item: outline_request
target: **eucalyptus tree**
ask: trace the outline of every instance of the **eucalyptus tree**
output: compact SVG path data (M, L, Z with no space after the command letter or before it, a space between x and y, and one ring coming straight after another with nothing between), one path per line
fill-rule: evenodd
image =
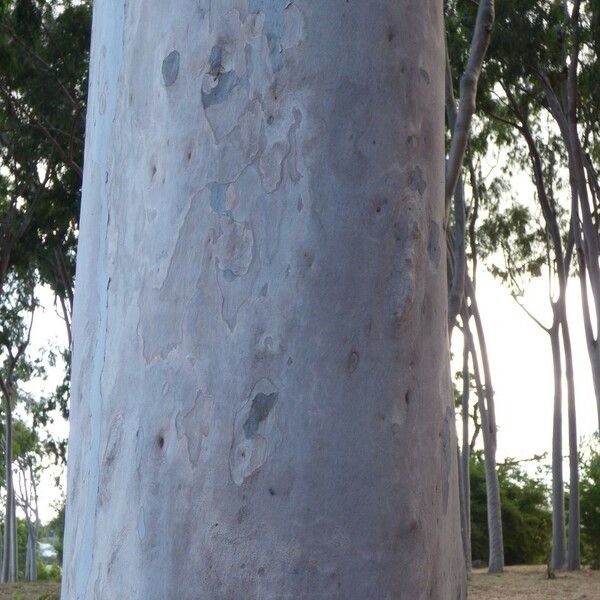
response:
M480 412L482 416L483 436L485 451L489 533L489 571L494 573L503 571L504 557L500 497L496 460L496 426L493 388L483 328L476 300L475 287L468 273L466 248L467 238L465 181L461 172L466 153L469 165L473 162L467 149L473 117L475 113L478 83L482 70L483 62L490 40L495 17L495 2L480 2L476 8L460 2L447 2L446 15L451 42L448 44L446 60L446 110L448 126L452 134L449 148L446 175L446 206L448 214L453 198L453 227L448 229L449 260L448 323L450 338L458 316L462 315L465 354L463 369L468 377L468 354L477 363L479 349L485 374L485 385L480 377L477 386ZM470 553L468 540L469 518L469 466L468 439L469 381L464 381L462 414L463 432L462 458L460 462L462 492L462 520L466 527L464 549L468 564L470 564ZM461 73L458 108L454 97L453 72ZM478 344L474 343L469 324L472 315L475 322ZM478 363L474 365L475 372L479 374ZM453 58L458 70L452 67ZM470 171L473 181L472 165Z
M0 285L11 265L16 264L22 269L36 268L43 283L49 283L58 295L68 327L70 322L75 249L81 181L85 100L90 13L89 3L58 0L6 0L0 3L0 160L3 182L0 224L3 240L0 267Z
M503 90L503 100L488 106L492 120L500 127L514 128L520 135L525 144L524 157L519 156L520 149L513 144L509 158L529 170L536 190L535 197L543 222L541 230L535 223L532 231L527 231L530 212L516 204L504 214L491 214L487 221L487 234L492 240L490 252L499 245L503 248L504 267L495 270L511 287L516 300L522 292L519 275L540 276L542 264L547 266L549 279L549 299L553 317L551 326L544 325L527 310L528 315L548 334L553 356L554 397L552 453L553 475L553 523L552 568L561 568L565 562L563 501L562 404L562 379L564 374L567 385L570 471L568 567L574 569L579 568L579 505L578 446L572 347L566 308L566 293L572 253L565 241L569 236L569 230L561 219L561 208L556 197L560 195L559 179L556 172L556 158L560 153L555 136L549 131L541 141L544 129L540 116L539 98L531 89L521 93L519 86L519 73L515 74L515 66L521 67L516 55L496 55L498 84ZM519 36L519 29L513 26L512 30Z
M83 202L76 287L68 508L62 597L310 597L465 597L465 571L460 538L453 410L450 401L447 337L444 224L444 61L442 1L239 2L183 0L172 2L95 2Z
M571 218L572 236L578 260L578 268L585 333L597 404L599 427L600 423L600 346L598 332L594 333L594 323L600 323L600 244L598 240L598 224L597 211L593 204L598 198L597 170L590 154L585 152L582 142L582 133L587 144L594 145L598 128L598 115L589 111L589 104L598 101L594 94L598 85L590 82L589 74L598 73L598 47L596 37L599 32L597 2L584 2L575 0L554 8L557 17L555 51L551 55L555 60L540 62L532 71L545 95L546 107L554 119L561 134L568 161L571 191ZM582 95L579 80L581 63L587 76L583 88L588 93ZM588 111L581 110L582 98L588 107ZM588 119L582 124L578 123L579 115Z
M554 316L553 326L545 329L550 335L555 367L555 393L553 439L554 517L554 552L552 561L555 567L564 564L564 533L562 459L562 376L561 339L564 350L568 397L570 473L570 523L569 568L579 567L579 530L577 439L571 343L565 307L567 282L572 248L566 240L567 231L559 229L560 214L552 188L544 180L549 174L546 158L561 157L561 150L554 148L554 154L541 158L537 139L544 106L549 105L543 94L548 78L542 75L560 65L566 45L563 34L565 9L563 2L532 2L523 11L511 3L504 3L498 8L497 23L500 35L493 37L488 66L483 74L481 105L489 118L478 124L486 141L483 145L484 153L489 139L503 148L509 149L507 173L511 176L514 169L509 161L517 162L516 167L530 169L537 193L536 197L543 217L545 233L539 236L548 250L533 257L530 238L523 228L522 218L529 219L527 212L518 207L500 217L492 207L487 225L496 220L496 226L487 229L488 235L495 228L496 239L488 251L497 252L498 236L504 236L504 278L515 283L514 276L519 270L535 275L546 261L557 282L557 293L550 298ZM517 136L522 136L526 151L521 154ZM459 22L455 27L459 32L463 24ZM505 191L509 184L504 182Z
M31 371L31 365L27 359L26 352L30 339L36 301L34 294L35 285L33 281L27 283L15 277L9 277L4 286L4 301L0 306L0 389L2 396L4 424L4 474L6 495L4 527L3 560L1 578L3 582L15 582L17 574L15 496L13 473L13 414L19 390L19 384L28 378Z
M88 2L9 0L0 4L0 305L11 303L10 291L3 291L7 279L23 278L26 286L33 271L40 283L49 284L57 295L70 337L70 326L75 248L77 236L83 142L84 110L84 94L87 87L87 59L89 39L90 8ZM43 411L38 405L37 416L42 419L57 400L50 397ZM61 392L59 399L64 405L67 394Z
M600 365L595 358L587 291L586 265L591 261L590 278L593 283L598 264L597 235L588 208L589 200L580 174L583 157L576 120L578 58L580 41L578 31L580 3L537 2L526 11L514 11L507 5L498 20L505 34L491 50L493 68L486 73L492 80L492 85L502 89L499 97L489 99L488 112L499 127L517 132L525 143L525 151L536 192L536 199L544 224L548 268L556 283L556 293L550 296L554 323L549 327L543 326L549 335L553 354L555 385L553 448L554 504L558 511L554 516L553 566L561 566L563 560L562 487L562 367L561 346L564 353L564 372L567 384L570 482L568 567L574 569L579 568L579 504L578 447L572 350L566 310L566 292L574 244L579 258L579 271L588 344L593 373ZM561 230L560 188L556 174L561 162L568 168L571 186L570 218ZM558 139L544 121L545 108L557 123ZM586 136L592 129L592 118L586 126ZM595 60L587 56L586 64L593 67ZM594 172L588 158L588 175ZM515 147L510 134L504 137ZM562 137L562 148L557 146Z
M41 525L39 513L39 499L38 488L41 471L40 459L42 454L42 449L37 433L20 420L14 419L14 454L16 469L17 483L15 487L15 503L22 511L25 516L25 522L27 529L27 536L24 571L25 579L29 581L36 581L38 577L37 570L37 542Z

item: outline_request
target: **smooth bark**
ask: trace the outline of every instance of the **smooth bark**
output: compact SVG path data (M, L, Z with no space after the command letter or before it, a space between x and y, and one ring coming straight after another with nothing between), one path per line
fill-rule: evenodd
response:
M470 387L469 354L469 344L465 334L463 341L463 367L462 374L463 386L461 400L462 435L461 466L464 504L464 517L466 525L465 544L465 551L467 570L471 569L472 556L471 551L471 520L470 497L470 454L469 421Z
M578 261L578 274L580 282L583 320L597 406L598 425L600 430L600 337L597 330L594 334L592 318L596 324L600 324L600 268L599 259L600 251L597 228L591 210L585 171L586 158L582 148L577 127L577 75L579 52L578 34L579 2L574 2L570 19L573 26L573 45L568 66L565 59L563 69L567 77L564 93L565 99L562 104L555 92L546 73L541 71L537 74L544 90L550 113L558 125L567 154L572 198L571 209L571 224ZM588 295L588 280L594 306L590 307Z
M466 68L461 78L460 87L459 102L455 124L453 128L451 144L446 170L446 187L445 191L446 205L448 208L452 198L459 178L470 132L472 118L475 112L478 82L489 43L495 18L495 0L480 0Z
M12 436L13 432L12 415L12 399L9 395L4 394L4 407L5 421L4 425L5 479L5 485L6 493L4 514L5 516L4 537L3 544L4 548L2 568L2 582L7 583L11 583L16 581L17 573L17 568L15 520L15 507L14 488L12 468L13 459L12 456Z
M488 569L490 573L501 573L504 568L504 550L501 511L500 490L496 462L496 429L490 408L493 407L493 394L488 393L491 388L491 382L487 379L482 379L479 363L479 359L470 327L469 318L463 324L463 331L467 338L472 364L479 410L481 418L484 447L484 461L486 484L486 499L489 543L489 565ZM482 359L482 365L486 363L487 357L482 347L482 340L478 338ZM468 309L473 316L473 305Z
M569 529L567 552L567 565L570 570L579 569L580 563L579 464L572 348L566 306L568 275L570 268L570 252L565 254L556 213L556 209L548 195L542 167L541 157L525 116L519 113L513 100L513 106L521 123L519 129L528 146L537 193L537 198L542 211L552 251L558 283L558 296L555 302L551 300L554 316L553 326L546 330L550 336L553 356L555 396L553 427L561 428L560 433L553 431L553 481L556 480L556 487L553 486L553 510L557 507L560 500L560 508L553 522L553 544L552 567L556 569L562 567L565 561L564 550L564 521L562 495L563 478L562 471L562 379L563 370L560 352L560 338L564 354L564 373L567 385L569 445Z
M564 567L566 561L564 499L564 492L562 446L562 362L560 346L560 320L555 308L554 322L549 331L552 350L554 385L553 419L552 440L552 540L551 563L552 569L559 569Z
M176 2L95 2L83 199L73 323L73 370L63 600L86 598L419 598L461 599L466 597L464 560L461 544L454 414L450 390L444 238L444 54L442 1L295 2L180 0Z
M569 445L569 508L568 531L567 560L567 566L569 570L576 570L580 568L581 564L580 537L580 510L579 487L579 460L575 396L575 385L573 367L573 357L569 326L564 306L560 308L563 310L561 328L565 361L565 375L567 386Z

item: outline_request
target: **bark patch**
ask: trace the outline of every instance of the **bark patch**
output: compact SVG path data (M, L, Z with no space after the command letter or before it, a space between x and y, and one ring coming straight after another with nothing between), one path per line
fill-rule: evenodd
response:
M434 221L430 219L429 228L428 253L431 263L436 269L439 265L441 255L440 236L440 226Z
M447 513L449 497L449 486L451 467L452 454L451 441L452 435L453 413L451 408L447 407L443 425L442 438L442 466L443 470L442 477L442 490L443 510L445 515Z
M234 427L233 437L229 460L231 478L237 485L241 485L249 477L261 468L281 443L282 439L277 416L279 400L279 392L270 380L265 378L260 380L254 387L249 397L236 413Z
M197 464L201 454L203 439L209 436L213 414L213 407L214 403L211 397L199 392L191 407L182 411L177 414L175 422L178 439L186 438L188 457L191 464L195 466Z
M252 401L250 412L243 426L243 430L247 439L255 437L258 432L260 424L267 419L270 412L276 403L278 395L277 393L266 394L262 393L258 393Z
M358 367L360 360L359 354L356 350L352 350L349 355L347 361L347 368L350 374L354 373Z
M411 190L418 192L419 196L423 197L427 185L423 175L422 169L418 165L410 172L408 183Z
M164 85L168 87L174 84L178 76L180 64L180 55L178 51L174 50L163 60L162 67L162 74Z

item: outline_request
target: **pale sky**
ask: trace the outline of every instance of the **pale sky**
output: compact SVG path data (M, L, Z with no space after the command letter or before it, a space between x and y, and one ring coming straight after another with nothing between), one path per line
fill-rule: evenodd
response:
M512 299L509 292L484 269L479 269L477 295L487 342L495 392L498 434L498 461L508 458L524 459L547 451L550 459L551 445L554 385L549 337ZM578 437L591 435L597 428L598 418L581 315L581 307L578 281L573 279L569 282L568 311L573 351L577 409ZM551 314L547 291L547 278L541 278L528 283L523 303L545 325L551 325ZM461 369L462 351L462 336L454 334L455 358L453 372ZM563 388L563 438L564 448L563 455L567 454L566 388Z
M42 306L36 310L32 332L30 351L32 357L38 356L48 348L64 348L68 345L66 330L63 320L57 314L53 304L53 296L49 288L41 288L37 294ZM52 507L64 491L65 483L65 474L58 468L51 465L43 474L38 491L40 499L40 517L43 524L55 516L55 511ZM59 360L57 366L53 368L48 367L48 376L45 381L34 380L23 386L25 390L37 398L43 395L49 395L63 379L64 367ZM51 427L54 436L60 439L68 436L68 426L58 411L54 411L55 423ZM60 475L63 482L63 490L55 486L55 478ZM17 415L21 418L25 417L23 412L17 407Z

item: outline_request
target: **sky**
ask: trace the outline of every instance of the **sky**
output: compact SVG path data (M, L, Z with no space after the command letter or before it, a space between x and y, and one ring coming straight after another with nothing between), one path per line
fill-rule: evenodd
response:
M54 306L53 293L47 288L38 288L38 298L41 305L35 312L29 351L31 357L39 356L49 349L63 349L68 345L66 329L63 321L58 315ZM54 517L56 512L54 507L64 493L66 479L63 470L52 465L48 465L48 469L43 473L38 490L40 499L40 518L44 524ZM34 379L23 386L24 390L32 394L34 398L39 398L43 395L50 395L63 378L64 366L60 360L54 368L47 365L47 380ZM68 434L68 425L58 412L54 411L55 423L48 428L57 439L65 439ZM17 408L16 413L18 417L24 418L24 413ZM58 475L61 479L61 486L56 486L55 479Z
M478 273L477 295L488 347L495 395L498 431L498 460L512 459L526 459L545 452L550 456L551 444L554 384L549 336L519 307L508 291L483 268ZM581 300L578 281L572 279L569 283L567 302L573 352L576 392L578 437L591 435L598 427L597 411L581 315ZM551 325L551 311L548 299L547 279L543 277L528 283L522 301L531 313L545 325ZM455 335L453 371L461 370L462 354L460 336ZM568 435L566 416L566 389L563 393L563 441L566 455Z

